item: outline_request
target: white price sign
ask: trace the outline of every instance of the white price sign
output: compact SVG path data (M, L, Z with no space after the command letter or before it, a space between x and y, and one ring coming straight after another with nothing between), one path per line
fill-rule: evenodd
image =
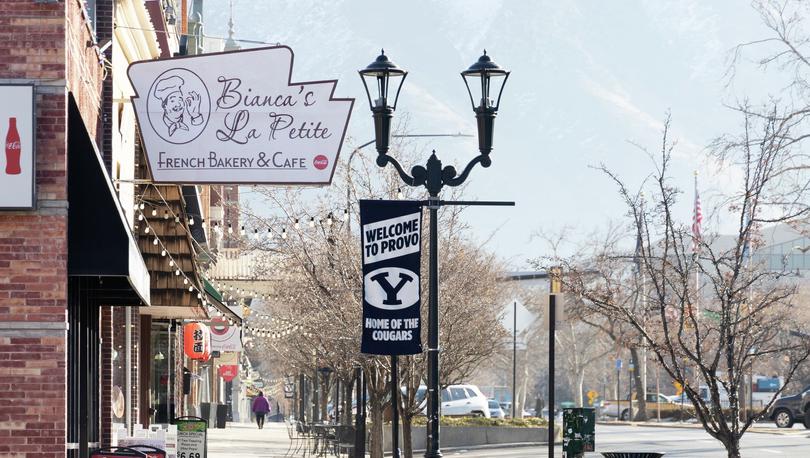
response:
M207 458L207 423L203 420L177 420L177 458Z

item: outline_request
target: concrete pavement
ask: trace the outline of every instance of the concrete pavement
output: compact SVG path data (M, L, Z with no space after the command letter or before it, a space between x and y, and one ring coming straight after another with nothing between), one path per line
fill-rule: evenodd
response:
M208 429L208 458L277 458L284 457L290 444L286 427L283 423L265 423L264 429L259 430L256 424L228 423L227 428L223 429Z
M668 427L661 425L647 426L599 424L597 428L597 451L666 451L666 457L713 458L727 457L722 445L699 428ZM289 443L285 424L267 423L264 430L258 430L255 425L229 424L227 429L209 429L209 458L279 458L285 456ZM742 441L742 456L748 458L774 457L779 458L801 458L810 457L810 432L802 428L795 428L770 435L763 431L759 434L746 434ZM494 447L482 449L467 449L443 450L446 457L484 458L534 458L547 455L547 447L543 444L523 447ZM600 453L588 453L587 458L601 457ZM557 456L562 456L561 445L556 445Z

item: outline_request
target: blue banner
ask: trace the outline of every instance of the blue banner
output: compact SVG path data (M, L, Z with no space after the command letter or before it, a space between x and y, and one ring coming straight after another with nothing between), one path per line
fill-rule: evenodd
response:
M385 355L403 355L421 353L420 281L422 202L407 201L360 200L360 208L363 273L363 333L361 345L361 353Z

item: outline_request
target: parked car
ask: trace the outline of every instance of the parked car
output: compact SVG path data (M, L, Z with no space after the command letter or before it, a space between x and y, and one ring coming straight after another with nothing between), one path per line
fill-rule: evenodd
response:
M608 417L619 417L620 420L630 420L630 403L629 398L621 401L615 400L604 400L602 403L602 414ZM660 393L647 393L646 397L647 409L657 409L657 405L660 405L662 411L673 410L679 408L666 396ZM635 410L637 404L635 398L632 402ZM693 404L689 403L685 405L691 406Z
M493 399L489 399L488 404L490 416L492 418L505 418L505 413L500 406L497 400Z
M785 396L775 400L768 412L768 418L774 421L777 427L782 428L791 428L797 421L803 423L806 428L810 429L805 419L806 414L810 405L810 384L799 393L791 396Z
M505 414L505 418L511 418L512 407L512 403L508 401L506 402L501 402L500 405L501 409L503 410ZM524 409L522 415L523 418L527 417L532 416L531 413Z
M685 392L678 395L669 396L668 399L675 404L681 404L682 401L685 406L690 405L691 407L692 403ZM702 400L707 403L711 402L711 394L708 386L702 385L699 387L698 394ZM719 394L721 407L729 407L729 400L727 392L722 386L718 386L718 390Z
M488 400L475 385L451 385L442 390L441 395L441 415L448 416L462 416L469 415L490 418L489 404ZM427 409L425 396L426 388L424 385L419 387L416 398L421 400L421 410L424 415Z

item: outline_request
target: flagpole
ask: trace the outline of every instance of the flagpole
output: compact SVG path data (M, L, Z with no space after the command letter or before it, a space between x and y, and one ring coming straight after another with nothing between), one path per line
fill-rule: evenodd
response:
M695 275L694 319L696 324L695 329L696 336L700 332L697 323L700 318L700 275L699 258L700 246L702 235L702 210L699 197L697 179L698 175L698 171L694 170L694 191L695 195L693 221L693 251ZM700 383L698 366L696 363L694 373L695 383L695 387L699 390Z
M695 319L696 321L700 319L700 296L699 292L700 284L700 277L699 258L701 230L700 225L702 221L702 209L700 207L697 181L698 171L694 170L694 177L695 203L695 224L697 225L698 231L693 247L694 248L695 270ZM701 212L699 217L698 212Z

